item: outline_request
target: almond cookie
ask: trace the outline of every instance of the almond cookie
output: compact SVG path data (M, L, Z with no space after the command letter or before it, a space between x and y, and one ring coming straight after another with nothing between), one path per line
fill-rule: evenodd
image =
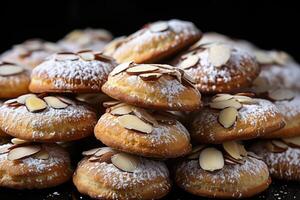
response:
M109 54L111 56L116 59L118 63L121 63L129 61L133 61L137 63L155 63L176 53L183 49L188 47L193 44L201 38L201 32L195 27L193 23L174 19L169 21L159 21L145 25L142 29L134 33L123 40L121 42L114 51Z
M97 121L96 113L88 107L77 102L61 96L56 96L27 94L14 99L6 101L2 107L0 107L0 129L12 136L31 141L48 142L55 142L77 140L89 136L93 133L93 129Z
M94 130L96 138L98 139L106 145L116 149L130 153L148 157L165 158L172 158L181 156L186 154L191 150L190 137L188 132L184 126L178 121L170 116L170 114L156 113L151 113L150 111L123 103L111 104L114 102L107 102L106 105L110 103L112 106L107 109L107 113L101 116Z
M88 29L78 30L74 30L68 34L61 40L57 43L63 50L74 52L86 49L90 49L96 51L102 51L104 47L108 42L112 40L112 35L109 31L102 29L96 29L86 28Z
M0 187L5 187L15 189L39 189L53 187L61 184L67 181L71 178L72 174L70 159L68 154L61 146L54 144L45 144L29 143L26 141L15 138L11 141L15 143L7 143L0 145Z
M29 93L28 92L28 88L30 81L30 71L24 67L17 64L13 63L4 62L0 61L0 99L3 98L14 98L23 94Z
M253 98L241 93L236 95L224 94L219 94L213 97L206 107L197 113L192 121L190 129L190 133L193 140L200 143L221 143L225 141L238 140L243 140L265 136L284 127L285 122L279 110L269 101L262 99Z
M221 43L210 43L208 44L203 44L195 47L180 55L171 63L175 66L181 69L194 78L196 85L200 92L207 93L233 92L245 87L250 86L254 79L258 76L260 69L254 57L245 51L229 44Z
M267 189L271 182L267 165L258 156L251 152L247 152L242 145L236 142L228 142L218 146L198 146L194 148L192 153L184 160L179 162L175 169L175 181L179 187L190 193L198 196L216 198L244 198L253 196Z
M38 39L30 39L32 40L28 40L21 44L16 45L11 49L5 52L0 56L2 60L19 64L19 65L26 66L32 68L36 67L38 65L43 62L46 58L54 53L61 51L61 48L59 47L54 43L48 42Z
M150 64L138 64L127 62L117 66L110 74L107 82L102 86L102 91L113 98L129 104L135 105L140 107L169 110L190 111L198 109L201 105L201 94L194 88L193 79L181 70L168 65Z
M268 140L260 141L252 145L250 149L257 153L257 154L263 158L264 162L268 165L271 176L275 178L284 180L293 181L300 181L300 137L296 137L292 138L288 138L272 140Z
M100 53L89 51L88 50L75 53L58 53L54 55L49 59L42 63L32 71L32 79L29 88L31 92L38 93L46 92L57 93L90 93L101 92L101 87L107 79L108 75L113 69L115 67L115 63L113 59L109 57L105 56Z
M82 153L87 156L79 163L73 177L73 181L79 192L88 195L93 198L98 199L106 199L110 200L117 199L159 199L168 194L171 188L171 183L169 177L169 172L164 162L154 161L124 153L117 152L107 147L94 149Z

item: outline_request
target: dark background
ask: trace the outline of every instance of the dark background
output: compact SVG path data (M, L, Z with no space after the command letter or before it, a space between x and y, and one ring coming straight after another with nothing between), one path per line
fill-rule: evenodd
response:
M0 49L1 53L15 43L19 43L29 38L38 37L53 41L57 40L73 29L86 27L105 28L111 31L116 36L129 34L137 30L145 23L162 19L167 19L176 18L193 21L202 31L215 31L240 38L244 38L253 42L263 48L270 49L274 48L288 51L299 60L300 55L296 55L300 52L299 41L299 7L296 1L276 1L266 0L257 1L239 0L235 1L229 0L200 0L196 1L186 0L177 1L151 0L143 1L125 0L121 1L111 0L74 0L48 1L44 0L36 1L11 1L1 2L1 30Z

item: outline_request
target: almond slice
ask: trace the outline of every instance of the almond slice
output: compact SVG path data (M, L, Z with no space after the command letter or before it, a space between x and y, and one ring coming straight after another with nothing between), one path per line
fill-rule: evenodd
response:
M65 103L59 99L53 96L46 96L48 97L44 97L44 99L49 106L56 109L62 109L68 107L68 104Z
M187 158L190 159L199 159L200 154L201 150L205 148L207 146L205 145L200 145L193 147L193 148L190 154L188 154Z
M189 56L184 60L180 63L179 67L183 69L188 69L194 66L198 63L199 59L200 58L196 55L191 55Z
M218 45L211 46L208 51L209 51L209 55L208 57L212 65L216 66L214 67L219 67L227 63L231 56L231 49L228 45L220 44L216 44Z
M295 97L295 95L293 91L286 89L277 89L275 90L274 90L270 92L269 93L269 98L271 98L271 99L276 101L291 100Z
M187 73L185 71L182 76L183 80L185 81L190 85L194 87L194 84L196 84L196 80L191 76Z
M118 116L118 121L121 126L127 129L139 131L145 133L151 133L153 130L153 126L149 125L151 124L146 123L137 117L133 115L123 115L119 117Z
M70 60L71 61L78 60L79 58L76 54L70 53L59 53L55 55L55 60L60 61Z
M243 159L236 159L231 156L227 154L225 154L224 157L224 159L229 160L235 164L241 164L241 165L245 163L245 160Z
M161 73L147 73L145 74L140 74L139 76L142 80L147 81L155 81L159 79L162 75Z
M95 154L95 153L101 149L102 148L95 148L85 151L82 152L82 155L87 156L91 156Z
M200 166L203 170L209 171L213 171L222 169L224 166L224 158L222 152L215 148L211 147L210 147L201 151L199 158L199 162Z
M244 145L238 142L239 146L238 144L239 148L239 151L241 156L246 157L248 154L247 150L245 149Z
M234 99L230 99L228 100L216 102L213 102L209 103L209 105L211 108L218 109L222 109L226 108L231 107L238 109L240 109L242 106L243 105Z
M8 105L15 104L19 104L17 101L17 99L11 99L6 101L2 104Z
M66 97L62 96L54 96L63 102L69 105L76 105L76 103L72 100Z
M17 138L13 138L12 140L11 138L11 142L14 144L18 145L28 143L30 143L30 141L25 140Z
M212 102L218 102L228 100L233 98L233 95L227 94L219 94L215 95L212 99Z
M135 115L139 118L146 121L147 122L151 123L153 126L157 126L158 124L158 123L154 117L153 117L144 109L136 107L133 107L132 109Z
M157 22L152 24L151 23L150 27L149 27L152 32L162 32L168 30L168 23L166 22Z
M270 152L277 153L281 153L287 150L283 148L281 148L279 147L274 145L272 142L269 141L265 143L265 145L268 151L269 149Z
M153 65L147 64L142 64L135 66L127 69L126 71L127 73L132 75L136 75L144 73L148 73L153 72L159 69L158 67Z
M89 159L89 161L96 162L94 161L101 162L111 163L111 160L112 156L116 154L116 152L109 151L104 153L100 156L94 156Z
M267 51L258 50L254 52L256 59L257 60L259 64L270 64L274 62L274 61L272 57Z
M296 137L288 138L282 138L283 141L288 144L294 146L292 147L296 147L300 148L300 136Z
M229 155L235 159L239 160L243 159L242 158L240 150L241 149L240 146L242 146L242 145L235 141L229 141L222 144L222 145L224 149L228 154Z
M3 64L5 65L0 65L0 76L9 76L18 74L24 71L24 68L23 68L19 66L7 64Z
M273 140L271 141L273 145L277 146L279 148L286 149L284 150L288 149L288 145L283 142L279 140Z
M46 102L39 98L34 96L30 97L28 97L25 102L25 104L27 108L30 112L37 112L43 110L47 108L47 106Z
M11 149L12 145L4 145L6 146L3 145L1 146L0 147L0 155L3 154L8 153Z
M118 153L111 157L111 161L113 165L117 167L119 169L126 172L134 172L136 169L139 163L139 161L138 157L133 156L126 153Z
M238 113L237 109L232 107L230 107L223 109L219 114L218 119L219 123L225 128L229 128L234 125L237 119Z
M36 95L34 94L26 94L21 96L20 96L16 99L18 103L23 104L25 104L27 98L30 97L36 97Z
M133 111L132 106L125 104L121 106L119 106L117 105L113 107L110 109L110 113L113 115L122 115L129 114Z
M91 52L83 52L78 54L80 57L81 58L86 61L90 61L95 60L95 55Z
M34 155L34 159L35 158L42 160L46 160L49 159L50 155L49 154L46 150L42 150L40 151Z
M248 152L247 156L248 154L248 156L259 160L263 160L264 159L260 156L252 152Z
M256 96L255 93L251 92L239 92L241 93L236 93L235 96L244 96L251 97L252 98Z
M31 146L25 146L17 147L11 150L8 154L8 160L12 160L10 161L21 159L27 157L28 157L37 153L41 150L41 147L37 145L33 145Z
M109 152L114 152L116 151L109 147L103 147L101 148L96 152L95 152L94 156L98 157L103 155Z
M253 88L254 92L259 93L263 93L268 91L272 88L271 87L267 79L261 77L257 77L253 82L252 85L253 83Z
M239 102L245 104L254 104L258 102L254 99L250 97L247 96L237 95L232 96Z
M103 102L103 106L106 108L108 108L116 105L120 103L120 101L106 101L108 102Z
M114 76L124 71L130 67L130 65L134 62L125 62L115 67L110 73L111 76Z

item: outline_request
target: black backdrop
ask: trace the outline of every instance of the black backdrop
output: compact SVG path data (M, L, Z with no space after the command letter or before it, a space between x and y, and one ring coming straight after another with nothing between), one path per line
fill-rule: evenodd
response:
M270 49L272 48L285 50L289 52L299 60L300 56L299 37L300 33L299 28L299 7L295 1L277 1L265 0L257 1L239 0L235 1L231 0L200 0L196 1L186 0L177 1L151 0L143 1L125 0L121 1L111 0L75 0L57 1L51 0L29 1L16 1L10 0L5 3L1 0L1 9L0 13L1 25L0 51L4 51L12 45L23 41L28 38L39 37L48 40L56 41L62 37L69 31L75 28L96 27L109 29L114 35L125 35L133 32L147 22L162 19L176 18L193 21L202 31L216 31L236 37L248 39L263 48Z

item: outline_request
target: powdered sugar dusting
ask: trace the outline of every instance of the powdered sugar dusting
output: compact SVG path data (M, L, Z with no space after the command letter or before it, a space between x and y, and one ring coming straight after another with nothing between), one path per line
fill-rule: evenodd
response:
M276 101L274 103L281 113L283 115L287 118L286 119L292 118L297 116L300 115L300 93L295 91L294 90L295 96L292 100Z

